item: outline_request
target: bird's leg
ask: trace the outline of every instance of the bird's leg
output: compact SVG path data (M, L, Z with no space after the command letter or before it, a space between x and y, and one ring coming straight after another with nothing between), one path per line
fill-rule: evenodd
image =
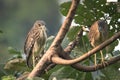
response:
M94 55L94 59L95 71L97 68L97 61L96 52Z
M32 58L33 64L33 69L35 66L35 54L33 54Z
M100 50L101 58L101 62L104 62L104 58L103 55L102 50Z
M94 54L94 65L97 66L97 60L96 62L97 58L96 60L96 54Z
M101 58L101 62L104 66L105 67L107 63L105 62L104 57L102 51L103 50L100 50Z
M96 53L94 55L94 59L95 71L97 68L97 64ZM91 43L91 44L95 49L94 41L94 39Z
M39 55L41 59L44 53L44 48L43 46L40 50L39 54L41 55Z

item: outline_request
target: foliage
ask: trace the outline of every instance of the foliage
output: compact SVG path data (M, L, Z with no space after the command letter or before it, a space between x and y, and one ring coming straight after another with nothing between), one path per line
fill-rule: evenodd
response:
M120 16L120 15L117 11L117 5L114 3L106 3L105 0L82 0L84 1L79 4L75 17L74 18L75 23L79 24L79 26L72 26L67 34L67 35L63 41L62 46L64 48L66 47L68 43L74 40L77 35L78 32L82 27L83 26L89 27L95 21L102 18L105 19L106 17L106 15L111 19L109 25L109 37L110 37L120 30L120 23L118 20ZM64 66L58 65L49 71L40 78L39 77L35 77L35 78L31 80L70 80L119 80L120 73L119 70L120 62L117 62L117 63L105 68L104 69L93 72L82 72L74 69L69 66ZM15 55L12 57L5 63L3 72L4 74L4 76L0 79L5 80L13 80L20 76L30 72L31 70L26 65L24 57L26 57L21 54L24 52L15 49L11 47L8 47L8 49L9 53ZM71 55L73 58L78 57L82 55L86 52L90 50L91 48L89 41L87 37L87 33L85 33L79 41L79 43L72 52ZM105 56L106 54L103 55L106 57L107 57L106 60L118 55L120 55L120 51L118 50L115 51L114 49L118 44L118 40L117 40L109 46L109 51L107 52L107 56ZM72 2L66 2L60 5L60 10L62 14L62 15L66 16L70 7L71 3ZM90 57L90 58L86 60L79 64L81 64L87 66L95 64L93 62L93 56ZM48 49L54 39L54 36L49 36L45 45L45 51ZM100 60L100 54L97 54L97 62L101 61ZM106 53L105 50L102 52ZM110 53L112 54L109 54Z
M118 20L120 16L119 12L117 12L117 5L114 3L106 3L106 1L104 0L91 0L93 1L89 0L84 0L78 7L76 14L74 18L75 19L75 23L82 25L88 26L90 25L97 20L101 18L106 18L107 14L109 15L107 16L111 18L110 24L109 25L115 28L111 29L114 31L117 30L116 32L120 30L120 29L119 27L115 27L115 25L120 26L120 22ZM71 2L66 2L60 5L61 9L60 7L61 13L65 16L66 16L70 6Z
M67 36L70 41L72 41L75 37L76 36L78 31L81 27L81 26L85 26L89 28L90 25L97 20L103 18L101 19L105 19L109 17L110 21L109 26L108 24L109 28L109 37L111 37L115 33L119 31L120 31L120 22L118 20L120 16L120 15L117 11L117 5L114 3L106 3L105 0L85 0L79 4L76 14L74 18L75 23L80 25L76 27L74 27L68 32L68 36ZM84 72L80 72L82 73L77 75L79 75L79 80L118 80L120 78L118 72L119 74L118 68L120 67L115 67L116 65L120 66L119 63L117 63L113 65L112 66L98 71L89 73L91 75L87 76L83 76L85 77L83 79L82 74L84 74ZM77 57L81 55L91 49L87 36L87 34L85 34L79 42L81 43L78 45L77 46L72 52L73 55L71 56ZM116 41L109 46L108 45L108 49L107 53L112 53L110 54L105 54L109 57L106 59L110 59L111 57L115 57L112 55L116 54L119 55L120 53L119 49L118 51L114 51L115 46L119 45L118 44L118 40ZM60 5L60 10L63 15L66 16L71 4L71 2L66 2ZM85 65L93 65L93 61L91 56L90 58L83 62L82 64ZM99 61L100 56L98 53L97 55L98 63ZM61 73L65 73L64 72L66 69L61 72ZM73 78L78 80L77 77L75 77ZM71 75L75 75L74 74L74 73L72 74L72 72L71 71ZM115 73L110 72L110 71L114 71L114 72ZM113 76L109 76L111 75L115 75L114 76L114 79ZM85 78L89 78L90 79L85 79ZM70 71L72 70L74 69L70 69ZM59 74L59 76L61 75L63 74ZM111 26L112 28L112 29L110 28ZM69 78L71 77L70 75ZM115 71L113 70L117 70ZM86 74L88 74L87 72ZM110 70L109 69L110 67ZM76 72L77 74L77 71ZM66 74L67 76L67 73ZM57 77L57 74L56 75Z
M89 79L87 78L92 79L91 74L89 73L84 72L84 73L81 72L72 68L69 66L65 66L63 67L62 67L57 70L50 75L50 79L56 78L56 80L79 80L79 79L83 80L87 80ZM85 77L88 76L90 77ZM58 77L58 75L59 75L59 76Z
M21 52L11 47L8 47L8 49L9 53L14 55L15 56L11 58L22 58Z
M1 80L15 80L16 78L14 76L10 75L8 76L3 76Z

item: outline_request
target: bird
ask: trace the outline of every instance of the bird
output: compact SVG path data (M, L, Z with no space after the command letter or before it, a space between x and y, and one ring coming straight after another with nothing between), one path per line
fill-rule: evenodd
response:
M105 20L98 20L96 21L91 25L88 35L89 40L92 47L94 48L99 45L103 42L108 39L108 28L107 21ZM101 58L101 64L102 62L105 66L104 57L102 51L103 50L100 50ZM96 55L95 53L94 55L94 62L95 66L97 66ZM106 49L107 49L107 48L106 47Z
M44 52L44 47L47 37L47 31L46 33L47 30L45 24L45 22L41 20L36 20L33 26L28 33L26 37L25 43L24 46L24 52L26 56L26 62L28 67L35 67L35 66L40 58L43 56Z

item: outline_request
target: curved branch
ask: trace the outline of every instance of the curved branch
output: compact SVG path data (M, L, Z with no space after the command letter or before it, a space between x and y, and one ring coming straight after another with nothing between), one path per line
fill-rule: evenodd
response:
M72 64L71 66L76 69L80 71L86 72L90 72L98 70L106 67L110 65L115 63L116 62L120 60L120 55L118 56L117 56L113 58L112 58L104 63L107 63L105 64L104 64L100 63L102 64L97 64L97 66L93 65L94 66L85 66L78 64L80 63ZM56 57L56 60L59 60L55 62L57 63L67 65L66 62L61 62L64 60L58 57ZM71 59L69 56L69 58L64 56L64 58ZM60 60L62 61L59 61ZM69 60L68 59L68 61L69 61Z
M52 62L56 63L57 64L70 65L80 62L81 62L90 56L94 54L100 50L104 48L108 45L115 41L116 39L120 37L120 32L117 33L113 36L101 44L95 48L91 50L83 55L75 59L71 60L66 60L59 57L54 57L54 56L51 58ZM66 56L69 56L65 54L63 54Z
M110 65L114 64L118 61L120 60L120 56L116 56L118 57L111 58L110 60L106 61L106 65L101 64L97 64L97 66L93 65L95 66L83 66L78 63L71 66L74 68L81 71L86 72L90 72L102 69Z
M102 64L97 64L97 66L93 65L95 66L83 66L78 63L70 66L72 66L72 67L78 70L85 72L90 72L94 71L105 68L106 67L113 64L118 61L120 60L120 56L116 56L118 57L111 58L110 60L106 61L106 65Z
M83 33L83 29L81 29L78 33L76 39L74 41L70 42L68 46L63 50L68 53L66 53L66 54L71 52L76 45L77 44L79 43L80 38L81 38ZM52 68L56 66L57 65L53 63L49 65L45 70L46 72ZM60 46L61 47L60 50L63 51L62 47ZM61 56L63 56L63 54L58 54ZM59 52L59 51L58 50L58 52ZM57 56L58 56L58 55L57 54Z

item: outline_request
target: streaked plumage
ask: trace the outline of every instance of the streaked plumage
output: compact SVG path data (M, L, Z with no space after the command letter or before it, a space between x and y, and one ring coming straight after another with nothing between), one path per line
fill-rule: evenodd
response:
M29 32L26 38L25 44L24 47L24 51L26 55L26 60L28 67L34 67L36 64L39 58L42 57L43 53L44 55L44 45L47 38L46 29L44 21L38 20L34 23L34 25L33 26Z
M96 47L97 46L103 42L107 39L108 39L108 28L107 24L105 20L99 20L95 22L90 28L90 30L88 36L90 42L92 47ZM102 60L103 63L104 61L102 51L100 51ZM95 66L96 64L96 53L95 55Z

